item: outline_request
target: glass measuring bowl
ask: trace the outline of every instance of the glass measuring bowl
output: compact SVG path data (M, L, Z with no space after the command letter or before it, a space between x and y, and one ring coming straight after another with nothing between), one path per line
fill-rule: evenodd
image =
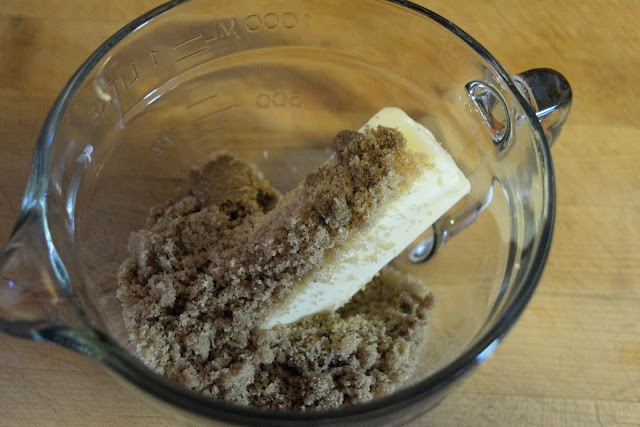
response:
M332 1L242 1L173 1L139 18L114 35L89 58L63 90L43 128L17 226L0 259L0 325L6 333L55 342L88 355L157 401L194 416L238 423L316 421L406 421L435 405L453 385L488 355L521 313L537 283L549 249L554 213L553 175L548 145L556 138L571 101L567 83L550 70L536 70L511 78L490 54L453 24L427 10L406 2L373 0L355 4ZM256 165L281 192L290 189L327 156L331 139L340 129L356 129L383 106L398 106L433 131L472 182L472 193L394 261L396 266L423 280L439 296L431 318L429 341L413 384L388 397L335 411L298 413L268 412L235 406L198 396L157 376L136 360L123 327L120 304L115 297L117 267L128 256L126 246L130 232L142 227L150 207L170 198L184 182L192 165L201 165L211 153L223 148Z

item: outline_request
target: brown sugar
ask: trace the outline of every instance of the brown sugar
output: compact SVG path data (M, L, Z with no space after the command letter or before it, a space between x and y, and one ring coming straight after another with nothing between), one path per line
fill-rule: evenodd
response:
M145 229L133 233L130 242L131 257L120 266L118 298L122 301L124 321L139 357L154 370L194 390L235 403L279 409L324 409L360 402L386 394L401 386L413 371L420 348L426 341L426 325L433 298L421 283L387 266L340 310L314 314L292 324L261 330L259 321L312 270L322 264L352 228L365 226L381 205L428 165L423 157L404 151L405 141L399 132L383 127L363 133L342 130L334 140L334 155L291 191L282 197L254 168L222 152L190 176L188 189L172 200L152 210Z

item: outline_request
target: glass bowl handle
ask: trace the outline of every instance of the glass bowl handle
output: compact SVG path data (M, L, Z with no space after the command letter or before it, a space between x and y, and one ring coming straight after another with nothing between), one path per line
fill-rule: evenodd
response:
M434 223L432 227L421 236L418 243L409 248L407 256L411 262L417 263L424 262L441 249L447 241L473 223L480 213L490 205L493 195L493 183L491 175L482 163L467 176L473 184L470 195ZM572 90L566 78L557 71L545 68L534 69L512 76L512 79L521 93L532 106L541 125L548 145L552 146L558 137L569 113L572 101ZM494 123L492 114L493 108L504 104L493 98L492 91L482 100L486 108L480 109L487 123Z
M543 129L548 145L552 146L557 139L569 113L572 102L572 90L566 78L555 70L544 68L532 69L511 77L524 97L532 106Z

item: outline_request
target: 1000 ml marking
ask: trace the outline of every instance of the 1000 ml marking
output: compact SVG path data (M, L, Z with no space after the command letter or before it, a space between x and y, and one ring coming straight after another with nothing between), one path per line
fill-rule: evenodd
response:
M212 42L231 39L236 39L240 37L239 31L244 30L249 34L258 32L261 30L269 31L278 30L289 30L299 27L308 28L311 19L311 15L304 13L301 20L296 13L290 12L279 13L271 12L266 13L249 15L243 19L232 18L216 21L200 33L191 35L191 36L176 43L172 47L173 51L179 52L180 56L174 61L177 63L213 49Z
M242 19L234 18L221 19L214 21L203 30L164 48L151 48L134 63L129 63L111 72L105 71L96 78L94 95L96 101L90 102L86 110L90 126L95 126L111 105L121 118L141 99L123 105L121 98L132 98L136 92L130 90L133 86L144 80L146 76L169 64L191 63L190 59L206 52L215 57L213 42L240 38L242 31L246 34L254 34L264 31L288 31L295 28L308 29L312 15L289 12L268 12L248 15ZM301 107L300 94L261 93L256 100L256 105L261 108L290 106Z
M247 16L244 21L245 28L250 32L254 32L262 29L271 30L279 28L291 29L297 26L299 23L298 15L294 13L290 12L279 14L271 12L263 15L257 14ZM308 28L311 15L305 13L303 16L304 29Z

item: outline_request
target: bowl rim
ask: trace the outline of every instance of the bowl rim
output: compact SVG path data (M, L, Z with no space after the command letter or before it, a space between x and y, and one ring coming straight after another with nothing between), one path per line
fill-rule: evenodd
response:
M416 12L447 29L479 54L501 79L525 112L533 131L538 137L542 165L548 169L543 175L544 210L540 233L540 241L528 272L509 306L496 322L474 345L443 368L421 381L386 396L365 403L332 410L303 412L285 411L273 411L236 405L206 397L170 382L152 371L116 344L114 340L96 330L81 332L65 327L55 327L34 332L34 338L58 343L92 357L143 391L165 402L201 416L227 422L246 424L252 422L287 424L297 422L350 422L386 416L419 403L447 388L471 371L491 353L497 344L512 327L527 305L540 279L550 248L555 216L555 196L554 175L549 146L533 108L525 99L502 65L479 43L455 24L431 10L406 0L371 0L396 5ZM48 182L48 160L57 129L71 99L94 68L117 44L134 31L160 15L190 0L172 0L145 13L118 30L91 54L72 76L56 100L45 121L36 145L30 177L22 204L17 229L36 204L46 205L46 189ZM68 279L51 238L46 240L53 260L62 270L57 279L64 281ZM42 215L42 227L48 230L47 215Z

